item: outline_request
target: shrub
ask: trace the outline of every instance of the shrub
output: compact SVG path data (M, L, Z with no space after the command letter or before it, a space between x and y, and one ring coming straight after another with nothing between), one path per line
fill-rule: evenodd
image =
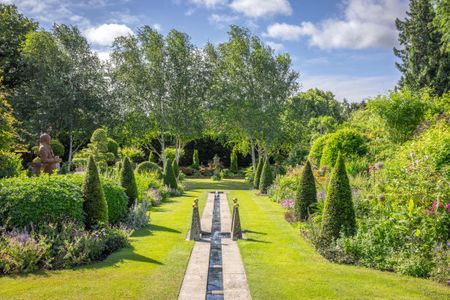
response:
M139 148L135 147L124 147L119 149L119 154L122 159L123 159L126 157L128 157L132 162L137 163L143 160L144 156L144 155L143 151Z
M156 163L148 161L146 161L139 164L136 169L136 172L140 174L143 173L155 172L161 175L162 172L160 167Z
M128 208L128 198L123 188L116 183L112 179L102 178L102 186L105 197L107 202L109 223L115 225L124 220L127 214Z
M261 174L259 189L262 194L267 194L267 191L271 184L272 184L273 180L271 168L269 163L269 159L266 159L266 160L262 169Z
M83 192L83 196L84 200L83 207L86 216L85 223L88 228L92 228L99 225L108 223L108 210L107 203L105 199L99 176L98 170L93 157L91 156L88 162L84 183L82 188Z
M178 178L179 174L179 166L176 160L173 160L172 165L173 171L174 173L176 178Z
M303 144L300 143L295 145L294 146L289 153L287 158L286 159L286 164L291 166L295 166L300 164L304 161L306 156L308 155L308 151L307 147Z
M245 180L249 183L253 183L255 175L254 176L253 166L248 166L250 167L247 167L244 171Z
M168 147L164 149L164 154L166 158L166 160L170 159L171 161L175 160L176 156L176 149L172 147Z
M260 157L258 161L258 162L255 174L254 173L253 186L255 189L259 189L261 176L262 171L264 162L262 158Z
M109 153L113 153L116 158L118 156L119 144L113 139L108 137L107 140L107 148Z
M5 226L8 228L18 227L22 228L31 224L37 226L50 223L60 223L64 220L69 220L84 224L83 201L83 197L79 185L65 176L54 176L42 175L39 177L19 177L0 180L0 226Z
M21 159L18 155L13 153L9 152L0 151L0 179L2 178L9 177L13 177L19 175L21 168L22 168Z
M309 155L309 159L314 161L318 163L320 163L323 151L324 148L330 135L331 134L324 134L316 139L313 143L310 150Z
M363 156L367 151L367 146L365 138L358 132L354 130L350 129L341 129L330 135L323 150L320 162L320 166L326 166L330 167L334 166L339 152L340 152L347 157Z
M54 139L52 139L50 143L51 146L53 151L56 156L63 157L64 153L65 153L65 149L63 144L58 140Z
M114 154L108 151L108 138L106 130L102 128L99 128L94 131L90 139L91 143L89 143L87 147L76 153L72 161L76 168L82 169L84 170L87 166L90 155L91 157L92 155L98 167L101 171L105 171L107 169L108 163L113 163L115 158Z
M192 168L197 169L199 167L200 163L199 158L199 154L197 149L194 149L193 155L193 159Z
M127 217L126 222L127 227L136 230L140 229L148 225L149 221L148 212L147 214L148 208L148 202L144 201L140 203L136 201L135 202L130 209L130 210Z
M174 173L172 160L170 159L171 158L167 159L165 168L164 173L163 179L164 185L168 186L169 188L176 189L177 187L177 183L175 173Z
M355 214L353 206L351 190L348 177L346 172L345 165L342 155L339 152L336 164L331 174L330 182L328 187L322 221L321 239L326 242L333 241L340 237L341 231L346 236L352 235L356 232Z
M123 160L122 167L120 175L120 184L125 190L125 192L128 198L128 207L131 207L138 197L138 193L134 172L131 163L130 159L126 156Z
M230 168L231 172L237 174L239 169L238 167L238 163L237 152L234 148L232 152L231 153L230 161L231 159Z
M295 211L296 215L299 220L306 220L309 215L309 210L317 201L317 194L314 177L311 166L309 161L307 161L303 169L302 174L300 179L300 183L296 199L295 207Z

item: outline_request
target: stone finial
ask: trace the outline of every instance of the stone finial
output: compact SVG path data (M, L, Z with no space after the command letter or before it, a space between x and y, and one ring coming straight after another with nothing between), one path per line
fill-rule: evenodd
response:
M195 198L192 206L193 206L192 222L191 225L190 235L189 239L197 241L201 239L201 226L199 213L198 206L198 200L199 199Z

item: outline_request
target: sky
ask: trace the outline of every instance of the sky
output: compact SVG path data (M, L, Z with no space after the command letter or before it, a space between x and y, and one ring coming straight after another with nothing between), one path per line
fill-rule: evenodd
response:
M101 59L107 59L111 44L115 37L123 35L134 34L142 25L149 25L166 35L172 28L189 34L194 44L202 48L207 42L218 44L226 41L230 23L247 27L278 53L288 52L292 59L294 69L300 73L299 80L302 92L315 87L333 92L338 100L346 99L351 102L358 102L393 89L401 75L394 65L397 60L392 51L393 47L398 47L395 18L403 19L408 6L408 0L209 0L82 0L78 1L60 0L0 0L0 2L15 4L23 14L38 21L43 28L50 29L54 23L77 25Z

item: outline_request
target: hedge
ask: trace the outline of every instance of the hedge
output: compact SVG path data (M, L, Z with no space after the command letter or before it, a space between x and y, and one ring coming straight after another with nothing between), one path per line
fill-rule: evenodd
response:
M22 167L21 162L21 158L17 155L13 153L9 152L0 151L0 178L11 177L18 176Z

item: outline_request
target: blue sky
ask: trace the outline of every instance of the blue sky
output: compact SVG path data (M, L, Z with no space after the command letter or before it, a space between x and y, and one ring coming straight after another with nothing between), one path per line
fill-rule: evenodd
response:
M16 4L22 13L39 21L42 27L49 29L54 22L77 25L102 59L107 59L111 41L117 36L134 33L141 25L150 25L165 34L172 28L188 33L195 44L201 47L208 41L217 44L227 39L227 31L230 24L246 26L278 52L288 52L293 59L294 68L300 73L300 82L303 90L314 87L332 91L340 101L344 98L354 102L383 93L393 88L400 76L394 65L396 59L391 49L397 45L397 32L394 25L395 18L404 18L408 4L408 0L216 0L87 0L83 1L55 0L0 0L0 2Z

